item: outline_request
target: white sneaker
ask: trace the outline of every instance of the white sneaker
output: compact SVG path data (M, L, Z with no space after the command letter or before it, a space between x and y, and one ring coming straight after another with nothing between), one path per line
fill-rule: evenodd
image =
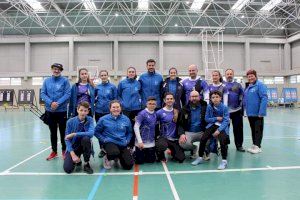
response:
M252 145L251 147L246 150L251 153L252 153L253 149L254 151L254 146L256 145Z
M112 168L112 164L111 161L108 160L106 155L104 156L103 157L103 167L106 169L111 169Z
M259 146L254 145L253 149L250 151L249 152L253 154L257 154L262 152L261 148L257 147Z

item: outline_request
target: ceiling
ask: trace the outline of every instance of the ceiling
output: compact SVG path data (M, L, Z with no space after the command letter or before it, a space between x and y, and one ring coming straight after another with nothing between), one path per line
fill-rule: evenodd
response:
M252 0L238 12L231 9L237 0L206 0L201 9L202 10L192 10L191 6L195 0L150 0L148 4L149 6L147 10L140 10L138 7L138 0L88 0L93 2L95 6L93 9L88 9L84 6L85 0L37 0L45 11L37 11L30 6L26 0L0 0L0 35L24 35L28 36L35 35L57 35L74 34L78 35L99 34L182 34L188 35L191 34L199 34L202 30L215 31L223 31L224 34L228 34L242 36L267 37L288 37L300 32L300 0L284 0L269 12L263 13L259 10L270 0Z

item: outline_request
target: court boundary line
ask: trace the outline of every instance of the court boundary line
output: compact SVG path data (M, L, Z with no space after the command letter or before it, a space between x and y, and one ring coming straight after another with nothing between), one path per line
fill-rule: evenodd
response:
M165 173L166 176L168 180L173 196L175 200L180 200L179 196L173 181L171 177L170 173L166 164L167 163L162 161L161 163L162 163Z
M134 172L133 176L134 174L133 187L133 198L131 199L135 200L138 200L139 192L138 194L139 186L139 178L138 174L139 170L139 165L135 164L134 167Z
M126 176L137 175L141 176L146 175L164 175L167 173L164 171L153 171L145 172L141 171L137 172L109 172L101 173L87 174L82 172L69 174L62 172L11 172L5 171L0 173L0 176L97 176L101 175L106 176ZM214 173L219 173L240 172L262 171L269 171L290 170L300 170L300 166L290 166L272 167L269 165L265 167L251 168L239 168L220 170L189 170L173 171L169 171L170 176L171 175L182 174L195 174Z
M100 186L103 179L103 175L104 175L106 170L105 168L101 168L100 171L101 174L99 176L94 184L92 189L89 194L87 200L92 200L94 199L97 192Z

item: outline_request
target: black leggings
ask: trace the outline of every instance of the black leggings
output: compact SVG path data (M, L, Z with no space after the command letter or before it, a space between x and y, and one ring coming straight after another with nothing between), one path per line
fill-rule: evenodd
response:
M76 147L76 149L74 149L74 153L79 157L83 154L84 160L84 162L89 162L92 149L91 140L89 137L85 136L80 139L76 139L76 143L72 146ZM64 161L64 167L63 165L64 170L66 173L70 173L74 170L75 166L75 165L70 154L70 152L66 152L66 157Z
M136 164L151 163L155 162L156 158L155 151L155 147L146 148L142 149L142 150L137 147L135 147L135 151L134 155L135 161Z
M157 157L159 161L163 161L166 159L165 156L164 152L168 147L171 151L171 154L173 158L177 161L181 163L185 160L185 156L184 151L179 144L177 140L173 141L167 139L163 137L159 137L156 142L156 149Z
M212 126L205 130L205 131L201 138L200 142L199 153L199 157L203 157L203 156L205 149L207 141L211 138L213 134L213 133L220 127L216 125L212 125ZM221 147L221 151L222 159L226 160L227 159L227 155L229 140L229 136L223 131L221 131L217 138L220 142Z
M264 118L262 117L248 117L248 118L250 125L251 129L252 137L253 144L261 148L261 144L263 136L264 120Z
M61 144L62 146L62 150L65 151L66 149L65 138L65 134L67 118L67 112L53 112L45 111L48 113L45 113L49 116L48 121L49 122L48 126L50 131L50 135L52 150L53 152L57 152L57 129L59 126Z
M141 110L127 111L124 110L123 113L125 115L129 118L131 123L133 129L135 122L135 118L139 112ZM131 148L134 147L135 141L135 134L133 134L133 136L131 138L129 145Z
M102 145L106 153L107 159L109 160L113 160L117 158L121 159L120 160L120 163L124 169L128 170L132 169L134 162L133 158L130 151L127 147L123 147L113 143L106 143Z

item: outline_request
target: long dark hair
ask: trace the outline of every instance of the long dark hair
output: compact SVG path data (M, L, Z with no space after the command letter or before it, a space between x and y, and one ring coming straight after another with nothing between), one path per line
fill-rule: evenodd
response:
M222 76L220 72L221 71L215 70L211 72L213 73L212 74L216 72L217 74L218 72L220 79L219 77L219 82L221 82L222 84L223 80Z
M89 71L85 68L80 68L78 72L78 83L77 81L78 84L82 82L81 78L80 77L81 70L82 72L84 70L88 72ZM89 77L89 73L88 76L87 82L91 84L92 86L93 84L90 79Z

